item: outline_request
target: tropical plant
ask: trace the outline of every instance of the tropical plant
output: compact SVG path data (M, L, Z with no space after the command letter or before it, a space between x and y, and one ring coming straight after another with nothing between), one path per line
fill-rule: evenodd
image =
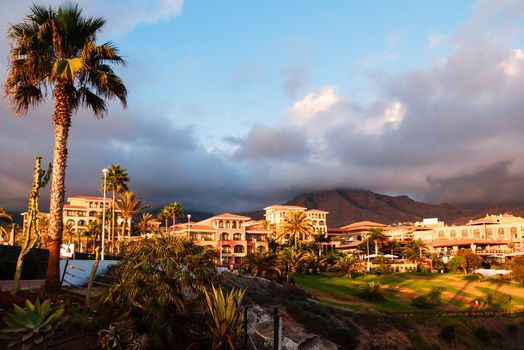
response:
M124 220L122 231L122 235L125 239L126 227L128 228L129 237L131 234L131 228L132 218L137 214L143 210L150 207L148 205L144 204L141 198L137 198L135 192L123 192L120 196L116 203L116 208L122 213Z
M126 321L116 322L109 325L108 329L100 330L98 334L99 336L99 344L103 350L111 350L115 349L120 350L126 349L133 339L135 331L134 326L131 320L124 320Z
M26 217L26 223L23 229L23 239L20 252L17 261L13 283L11 293L14 294L18 293L20 286L20 280L22 272L24 256L39 242L40 238L38 223L38 210L39 190L47 184L51 175L51 163L46 171L41 170L41 156L35 157L35 162L33 174L33 184L29 195L28 206Z
M11 223L13 219L13 215L11 214L7 211L4 208L0 207L0 221L4 221L8 223Z
M295 247L298 247L298 242L312 237L314 233L314 229L310 221L304 212L296 211L290 211L285 217L283 223L279 226L278 231L278 238L281 242L288 238L294 242Z
M10 236L8 232L8 228L12 230L14 228L11 224L14 216L4 209L4 208L0 207L0 242L9 240Z
M495 290L491 290L489 291L488 291L484 299L487 305L489 305L493 307L498 307L505 306L511 303L513 297L509 294L504 293L500 291Z
M371 281L372 282L367 282L360 286L359 291L359 296L362 298L372 302L378 301L384 299L384 292L381 284L377 282Z
M168 207L165 207L161 209L157 216L158 220L166 222L165 223L165 231L167 234L168 228L168 223L171 218L171 214L167 208Z
M169 338L176 327L176 322L185 312L188 306L200 291L203 284L212 282L216 277L216 271L214 261L216 253L212 249L196 245L191 241L176 237L164 236L156 236L151 238L144 239L133 245L118 265L114 285L103 292L99 300L101 310L111 309L116 311L118 315L133 319L138 327L149 331L166 334L165 339Z
M282 263L288 268L290 273L294 273L302 269L308 262L310 258L310 254L308 250L306 250L301 247L294 247L286 247L282 249L279 253L279 258Z
M106 99L118 98L125 108L127 91L123 81L113 72L112 65L123 65L124 61L118 54L117 48L111 43L96 45L97 36L105 22L104 18L85 17L77 5L67 5L56 8L34 5L23 21L9 25L8 34L10 42L9 69L5 83L5 92L17 114L26 114L30 107L35 107L44 101L48 92L54 98L53 123L55 127L53 166L50 207L50 226L49 259L46 286L49 290L60 289L59 261L63 227L63 211L65 188L65 172L67 160L67 143L72 114L82 106L92 109L96 117L103 117L107 110Z
M143 213L140 218L137 225L139 230L141 234L146 234L151 232L154 231L156 227L154 223L155 223L155 219L151 213Z
M278 257L275 253L259 250L254 253L247 254L243 267L245 271L255 276L260 276L266 278L276 278L280 276L281 272L278 261Z
M333 265L332 268L343 272L345 276L351 279L353 273L363 271L363 267L361 261L357 256L346 254L344 255L340 255L336 261Z
M61 320L64 309L60 308L56 310L51 309L50 299L46 299L42 304L38 299L34 304L27 300L25 302L25 306L23 309L14 303L14 313L8 313L3 319L7 328L0 330L0 334L2 338L10 340L8 348L35 349L43 349L47 348L48 344Z
M96 244L98 239L101 237L102 231L102 226L99 222L91 221L88 225L87 229L84 231L83 235L88 238L92 238L93 240L93 248L92 252L95 253ZM86 242L86 253L87 251L87 240Z
M225 294L220 287L216 288L213 284L210 291L204 290L204 307L208 316L206 323L211 337L212 345L212 349L216 350L221 349L238 349L237 345L241 335L244 323L244 309L242 302L246 290L232 289Z
M172 203L168 205L164 208L166 212L166 215L168 215L172 218L173 226L173 231L174 233L176 222L176 218L179 217L184 217L184 210L181 205L177 202L172 202Z
M106 177L106 190L112 192L111 213L111 230L110 234L111 246L111 251L114 251L115 245L115 233L116 223L115 218L116 216L115 211L116 199L116 195L128 191L129 189L127 184L130 180L126 169L121 168L120 164L112 164L108 169ZM101 191L104 192L103 183L100 186ZM102 174L102 181L104 180L104 176Z
M369 233L368 236L369 241L373 242L375 246L375 254L378 255L379 253L379 246L385 243L389 240L388 236L384 234L384 230L381 228L372 228Z
M319 245L318 246L318 256L321 256L322 254L322 243L325 243L330 241L330 240L327 234L320 232L316 232L316 233L312 235L313 239L313 244Z
M38 228L40 235L40 245L45 247L47 244L49 225L49 216L45 215L39 215L37 221Z

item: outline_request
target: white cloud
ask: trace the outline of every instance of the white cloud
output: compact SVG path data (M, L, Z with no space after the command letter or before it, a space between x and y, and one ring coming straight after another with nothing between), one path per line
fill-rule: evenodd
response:
M524 65L524 51L520 49L514 50L512 55L500 63L500 67L506 75L511 77L519 74Z
M401 102L397 101L387 105L380 115L373 117L364 119L359 129L364 132L368 134L378 134L384 131L386 128L391 127L395 129L398 128L403 119L406 112L405 106Z
M298 122L312 118L317 114L328 110L341 100L337 95L333 87L325 87L318 91L314 91L308 94L302 99L294 103L291 112L296 120Z

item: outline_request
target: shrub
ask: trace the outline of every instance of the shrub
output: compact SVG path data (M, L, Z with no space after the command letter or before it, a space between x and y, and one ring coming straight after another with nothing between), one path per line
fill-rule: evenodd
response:
M512 296L508 294L498 291L489 291L486 295L485 300L488 305L496 307L504 306L510 304L512 300Z
M128 344L132 342L134 331L135 333L134 327L131 321L127 320L128 321L117 322L110 325L108 329L101 330L98 334L99 336L99 343L102 349L106 350L117 349L121 349L126 348Z
M0 331L2 338L10 340L9 348L19 347L25 350L46 348L55 331L61 320L64 309L60 308L55 311L51 309L50 299L46 299L42 304L38 299L35 304L27 300L23 309L15 304L14 311L3 318L4 323L6 324L7 328Z
M491 334L488 329L487 329L483 326L479 327L478 327L474 330L474 334L477 339L484 343L490 343L492 339Z
M442 291L447 290L443 287L433 287L431 291L427 294L416 297L410 304L416 307L428 309L433 308L437 306L442 305L441 296Z
M373 302L381 300L384 300L384 292L381 284L376 282L368 282L366 283L360 287L359 296L369 301Z

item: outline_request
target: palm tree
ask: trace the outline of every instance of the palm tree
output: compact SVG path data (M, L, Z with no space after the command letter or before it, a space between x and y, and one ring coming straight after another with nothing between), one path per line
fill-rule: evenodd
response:
M166 213L168 215L172 217L173 225L173 233L174 233L176 221L176 217L184 217L184 211L181 205L177 202L173 202L165 207Z
M41 216L39 216L37 220L39 231L41 236L40 239L40 245L45 247L47 245L49 230L49 216L45 215Z
M314 232L314 228L304 212L294 211L288 213L280 227L279 239L282 240L288 237L292 238L294 242L295 247L297 247L299 239L300 240L311 238Z
M167 235L168 227L168 222L171 217L171 214L167 208L167 206L163 208L162 208L158 214L157 217L160 221L164 221L165 223L166 233Z
M114 241L116 224L115 219L115 209L116 195L124 192L129 190L127 183L130 181L129 177L126 169L121 168L120 164L113 164L108 168L108 172L106 176L106 190L112 192L111 215L111 230L109 239L111 240L111 251L113 251L115 246ZM103 192L103 182L100 187ZM102 181L104 178L102 174Z
M308 261L310 257L309 251L301 248L302 247L286 247L280 251L280 260L289 268L289 272L294 273L301 269Z
M131 222L133 217L141 211L149 207L149 206L143 203L141 198L137 198L135 192L125 192L120 194L119 198L116 202L116 209L120 211L124 218L122 234L125 239L126 226L128 226L129 230L128 234L131 235ZM120 240L120 234L119 237Z
M282 273L278 265L278 259L277 255L271 252L263 251L259 250L254 253L248 254L245 260L245 269L255 276L265 277L269 274L274 274L278 276Z
M95 253L96 245L96 243L102 232L102 227L100 223L99 222L91 221L88 225L87 230L82 234L86 237L89 237L93 239L93 254ZM87 239L86 241L86 253L87 251Z
M360 260L357 256L346 254L340 256L332 267L333 268L344 272L345 276L351 279L352 273L362 271L363 268Z
M137 226L138 226L140 232L143 233L147 233L151 232L154 228L154 224L155 220L152 214L150 213L143 213L140 218Z
M388 236L384 234L384 230L380 228L372 228L369 233L368 235L368 239L373 242L374 242L375 246L375 254L378 255L379 253L379 245L383 244L389 240Z
M63 229L63 211L65 188L65 172L67 160L67 143L72 114L82 106L91 109L96 117L103 117L107 111L106 99L118 98L125 108L127 91L123 81L113 72L112 65L124 65L125 61L118 55L118 49L110 43L98 45L95 41L105 22L104 18L83 16L77 5L67 5L56 8L33 5L29 13L22 22L9 25L8 36L11 43L9 59L9 69L5 84L5 93L9 98L16 114L26 114L30 107L35 107L44 101L47 93L53 97L54 103L53 123L55 127L55 138L50 206L50 234L48 268L46 286L47 290L56 290L60 288L59 260Z

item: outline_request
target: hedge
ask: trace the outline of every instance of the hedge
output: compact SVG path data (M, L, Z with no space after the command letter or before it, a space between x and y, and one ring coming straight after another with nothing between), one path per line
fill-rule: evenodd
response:
M22 280L41 279L45 279L46 276L49 253L48 249L32 249L24 258L22 273ZM18 246L0 245L0 280L10 280L14 279L16 264L21 248Z

